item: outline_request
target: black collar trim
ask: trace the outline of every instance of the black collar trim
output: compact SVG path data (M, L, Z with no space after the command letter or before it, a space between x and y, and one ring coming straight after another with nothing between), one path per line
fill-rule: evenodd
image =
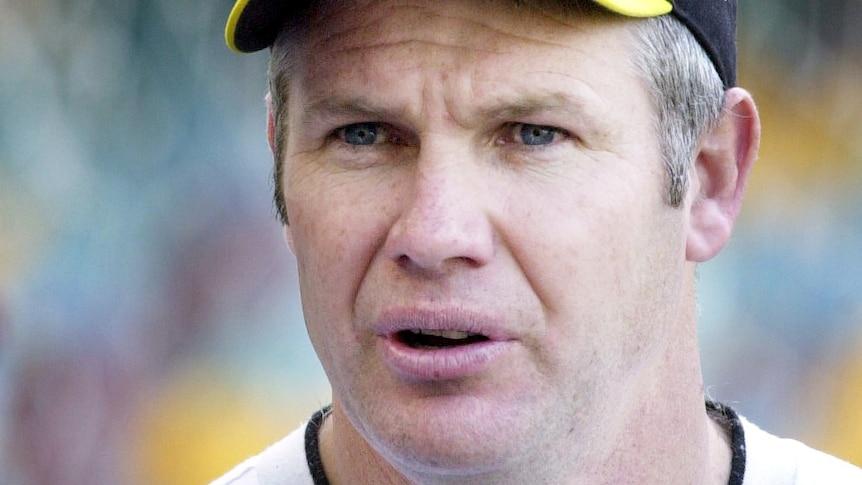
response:
M746 465L746 449L744 431L741 421L737 413L731 408L720 403L712 401L706 401L707 412L712 419L730 431L731 435L732 457L730 478L727 485L742 485L744 477Z
M314 485L330 485L325 473L320 454L319 443L319 431L326 417L331 411L331 405L328 405L315 413L311 418L306 428L305 435L305 447L306 457L310 473L312 477Z

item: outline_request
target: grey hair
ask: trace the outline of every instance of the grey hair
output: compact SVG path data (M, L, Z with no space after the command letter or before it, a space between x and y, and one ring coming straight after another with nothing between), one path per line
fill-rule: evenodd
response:
M274 121L273 154L274 159L273 176L274 191L273 200L279 221L284 225L289 223L283 188L283 153L288 131L286 111L291 77L295 67L295 56L290 55L291 49L296 49L296 42L301 42L299 32L298 22L288 22L277 38L271 49L268 71L269 95L270 107Z
M724 86L712 62L687 27L670 14L643 20L634 31L634 69L646 84L655 110L654 129L658 137L667 175L666 202L673 207L681 207L689 187L694 154L699 138L719 120L724 101ZM269 67L269 84L272 110L275 123L274 158L274 202L278 217L283 224L289 223L283 193L283 163L282 156L288 130L285 113L294 57L289 55L296 42L301 42L301 20L287 23L272 48ZM585 4L573 0L571 4L583 10Z
M680 207L685 198L690 182L694 151L700 137L719 121L724 103L724 86L713 63L689 30L671 14L647 19L640 24L635 33L635 69L647 84L655 111L655 126L667 175L667 203L673 207Z

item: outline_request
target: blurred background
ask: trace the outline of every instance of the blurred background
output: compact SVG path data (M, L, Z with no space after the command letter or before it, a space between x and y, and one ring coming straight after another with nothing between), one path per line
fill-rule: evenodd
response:
M284 245L271 203L270 158L264 136L265 53L239 56L223 46L223 25L233 0L0 0L0 484L204 484L289 431L329 399L329 390L304 331L292 258ZM701 268L702 349L709 395L732 405L771 432L796 438L862 465L862 105L862 3L855 0L757 0L740 4L741 81L758 99L764 126L763 148L733 242L721 256Z

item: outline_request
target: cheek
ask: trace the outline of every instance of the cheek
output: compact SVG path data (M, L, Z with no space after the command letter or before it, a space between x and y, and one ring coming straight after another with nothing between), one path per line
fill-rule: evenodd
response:
M587 184L544 190L542 200L532 207L523 202L531 200L526 194L518 198L520 205L511 208L521 222L507 233L512 252L549 314L565 327L559 330L574 334L572 338L584 338L583 332L590 331L591 339L621 331L640 331L651 316L657 316L673 297L683 261L684 237L680 213L667 207L661 199L661 193L645 182L619 181L612 177L604 183Z
M287 201L291 214L291 224L298 270L303 312L309 337L335 392L343 396L351 387L356 387L356 380L373 373L355 371L368 363L368 354L362 349L373 349L357 318L357 294L366 281L385 237L388 217L385 203L374 196L372 192L364 198L350 188L360 184L318 185L307 184L295 185Z
M344 217L339 212L339 208L329 208L316 202L301 204L289 204L294 252L296 256L300 286L302 292L304 309L312 314L329 309L343 309L348 303L348 298L357 276L359 266L358 261L351 253L359 250L354 243L362 237L345 224Z
M310 322L324 321L328 325L342 325L353 317L355 297L359 286L384 241L393 204L389 190L376 190L357 178L316 172L297 177L295 172L286 187L286 202L289 213L294 252L296 256L305 312Z
M353 309L352 298L360 277L356 258L352 258L350 252L357 250L349 245L353 239L337 210L328 209L326 204L306 200L303 204L290 203L291 223L303 313L309 338L329 378L340 374L340 359L344 359L349 349L358 345L351 330L353 323Z
M535 189L514 198L519 203L510 205L509 212L518 223L511 226L504 236L516 260L550 315L570 313L573 306L594 307L594 300L610 297L609 288L613 287L618 266L630 255L623 240L628 230L621 230L616 221L625 215L619 208L609 205L607 200L597 203L599 199L572 187ZM589 308L577 308L578 313L586 315ZM536 193L542 194L541 198L536 198Z

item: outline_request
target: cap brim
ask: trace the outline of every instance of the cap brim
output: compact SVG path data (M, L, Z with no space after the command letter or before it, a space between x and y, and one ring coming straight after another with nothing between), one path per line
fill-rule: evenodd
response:
M268 47L273 44L281 29L285 20L292 12L300 10L307 5L309 1L297 1L289 2L273 0L237 0L230 13L225 29L225 39L228 46L234 51L247 53L257 51Z
M248 0L238 0L234 5L229 15L225 28L225 40L228 46L233 50L239 52L245 52L236 46L236 38L237 26L244 10L245 10Z

